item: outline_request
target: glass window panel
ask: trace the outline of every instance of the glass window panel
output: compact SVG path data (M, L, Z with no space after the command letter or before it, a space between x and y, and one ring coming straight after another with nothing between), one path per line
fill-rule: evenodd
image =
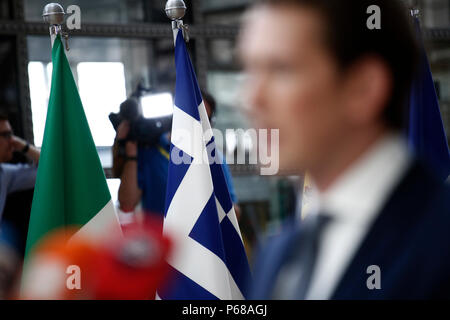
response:
M88 62L78 64L77 68L79 91L83 105L91 130L94 140L97 146L110 146L114 138L115 134L108 118L109 112L118 112L118 107L126 98L124 69L122 63L106 62L101 63L97 62L92 63ZM52 67L51 62L45 65L41 62L31 61L28 67L30 86L30 96L32 104L32 114L35 145L41 147L42 143L46 117L51 81Z
M422 0L419 7L421 11L420 15L422 24L426 27L431 28L448 28L450 25L450 1L446 0Z
M175 71L173 53L173 42L170 38L152 41L135 39L109 38L74 37L70 40L70 51L66 52L74 77L77 83L87 118L103 165L107 168L112 167L111 146L114 140L115 133L108 118L109 113L118 111L120 104L128 97L135 93L139 84L151 90L142 100L144 109L150 116L160 114L167 114L171 113L173 88L175 84ZM31 98L33 126L36 144L41 146L46 117L51 76L51 48L49 36L28 36L27 41L29 52L29 78Z
M34 142L36 146L41 147L43 138L48 102L50 83L51 76L49 76L48 69L44 63L36 61L31 61L28 66L29 80L32 115L33 124Z
M216 11L221 12L234 9L241 9L246 6L256 1L254 0L229 0L225 1L221 0L202 0L202 9L205 11Z
M94 141L97 146L109 146L114 139L115 132L110 123L108 116L112 112L118 112L118 107L126 98L124 65L120 62L84 62L78 64L77 68L79 88L80 95L91 130Z
M209 58L208 62L212 68L217 69L217 68L226 69L234 68L235 63L236 65L235 46L235 41L232 39L215 39L208 42L208 46Z

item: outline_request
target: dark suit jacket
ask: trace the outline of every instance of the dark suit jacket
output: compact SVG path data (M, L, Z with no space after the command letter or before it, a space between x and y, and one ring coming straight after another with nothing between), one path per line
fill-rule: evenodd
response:
M351 299L441 299L450 297L450 189L431 174L424 166L415 161L389 198L354 255L348 267L344 272L331 298L340 300ZM296 247L301 227L287 227L279 236L268 241L267 245L256 260L254 266L253 280L249 290L251 299L270 299L275 281L280 269ZM367 266L376 265L381 268L381 289L368 290L366 282L371 274L367 274Z

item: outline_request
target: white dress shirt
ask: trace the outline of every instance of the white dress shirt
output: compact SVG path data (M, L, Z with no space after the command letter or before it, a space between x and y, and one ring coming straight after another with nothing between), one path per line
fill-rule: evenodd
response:
M331 216L332 220L323 231L320 242L318 254L309 289L306 298L314 300L330 299L340 280L357 250L367 234L372 224L395 187L403 177L410 165L411 159L406 142L398 135L389 134L381 139L353 165L341 175L335 183L323 193L314 191L312 195L311 213L324 212Z

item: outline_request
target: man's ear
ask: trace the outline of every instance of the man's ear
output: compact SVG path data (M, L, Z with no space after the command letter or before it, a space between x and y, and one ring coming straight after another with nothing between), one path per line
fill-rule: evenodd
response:
M384 108L386 108L392 94L393 88L393 76L391 70L382 59L376 56L367 56L362 58L355 63L346 71L343 92L345 101L344 106L345 117L351 125L358 126L364 126L381 119Z

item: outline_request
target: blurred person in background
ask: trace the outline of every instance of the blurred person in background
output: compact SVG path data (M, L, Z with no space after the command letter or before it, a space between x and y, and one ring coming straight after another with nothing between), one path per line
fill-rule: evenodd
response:
M156 145L143 147L139 147L137 141L129 140L125 141L125 153L123 157L119 157L118 161L123 161L123 165L118 174L121 180L118 197L121 211L128 213L134 212L136 207L141 203L143 212L156 220L159 225L162 226L167 180L167 175L170 146L169 134L165 133L160 136ZM130 125L129 121L125 120L118 126L116 141L124 139L128 136L130 129Z
M143 211L158 221L161 228L164 215L170 147L170 133L159 136L159 141L155 146L147 147L139 147L135 141L125 141L125 154L122 158L115 156L115 163L122 161L123 165L115 172L121 179L118 198L120 205L120 209L124 212L133 212L141 202ZM213 97L208 93L202 90L202 94L209 119L212 120L216 110L216 103ZM223 162L223 168L233 203L237 204L237 200L234 190L230 173L227 165ZM130 129L130 123L124 120L119 126L117 131L116 142L126 138ZM235 204L235 210L238 215L239 207Z
M7 195L16 191L25 190L34 188L37 170L37 165L40 155L40 151L29 143L18 137L13 134L13 130L6 114L0 114L0 221L2 216L7 196ZM9 164L13 157L13 152L20 152L28 157L33 163L32 165L26 164Z
M279 236L269 240L254 263L254 281L250 288L252 299L410 299L450 297L450 241L450 190L410 154L402 135L406 101L413 76L418 49L408 18L408 10L397 0L266 0L257 4L246 15L240 39L239 51L248 79L245 90L255 123L259 128L280 129L280 169L299 175L306 171L310 174L317 192L311 213L303 220L290 223ZM374 14L367 9L373 5L379 6L380 28L368 28L368 19Z
M0 300L11 299L13 295L14 286L18 278L21 264L21 255L19 247L18 235L14 227L7 223L3 222L0 226Z

